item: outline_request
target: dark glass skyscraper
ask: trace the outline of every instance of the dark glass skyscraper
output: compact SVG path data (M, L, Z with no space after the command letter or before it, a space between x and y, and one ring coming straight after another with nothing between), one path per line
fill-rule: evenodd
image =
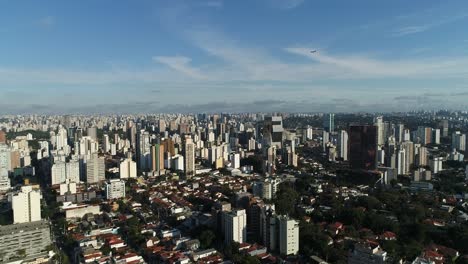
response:
M355 169L370 170L375 170L377 163L376 155L377 151L377 127L368 125L351 125L349 131L349 157L351 168Z

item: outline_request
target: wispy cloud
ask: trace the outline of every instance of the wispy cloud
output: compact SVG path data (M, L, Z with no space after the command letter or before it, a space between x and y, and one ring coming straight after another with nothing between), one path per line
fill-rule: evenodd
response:
M153 57L153 60L160 63L164 64L173 69L179 72L194 78L199 79L204 79L206 78L203 74L202 75L198 69L190 66L191 59L187 57L181 56L168 57L166 56L155 56L157 57Z
M468 13L461 13L463 14L453 15L449 16L438 19L434 19L433 17L429 17L425 18L431 20L428 22L423 22L416 25L404 26L393 30L392 35L392 36L396 37L400 37L413 34L420 33L433 29L433 28L456 22L460 20L464 19L468 17Z

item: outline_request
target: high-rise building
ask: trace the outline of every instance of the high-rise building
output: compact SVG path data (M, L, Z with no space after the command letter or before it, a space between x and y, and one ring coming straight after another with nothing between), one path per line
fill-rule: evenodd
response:
M87 136L91 138L96 141L98 140L97 133L97 128L95 127L88 127L87 130Z
M298 253L299 249L299 222L286 216L278 216L279 232L279 248L280 254L285 255L294 255Z
M417 155L416 164L419 166L424 166L428 165L427 157L428 151L426 147L419 147L417 150Z
M401 143L400 147L405 150L405 173L403 174L407 174L411 168L411 167L414 163L414 146L413 142L409 141L404 141L406 142Z
M161 119L158 122L158 129L159 133L161 133L165 131L166 131L166 124L165 120Z
M377 144L380 146L384 145L385 141L384 134L384 128L383 117L381 116L379 116L374 119L374 124L377 128Z
M142 130L137 134L136 143L136 150L137 168L141 171L149 171L150 169L151 161L150 156L151 150L150 137L149 132L145 131L146 130Z
M224 213L224 229L225 241L228 245L230 242L245 243L247 239L247 217L245 209L237 209L230 212Z
M440 129L432 129L432 143L436 144L440 144Z
M111 148L110 144L109 135L105 134L103 137L103 149L105 153L109 152Z
M13 220L15 224L20 223L24 223L37 221L41 221L41 195L40 190L34 190L32 186L22 186L21 191L13 195L12 198Z
M164 156L165 150L164 145L160 144L156 144L152 146L151 147L151 170L156 173L159 174L163 169L164 171Z
M192 139L190 136L186 136L183 150L184 152L184 170L185 178L188 179L195 175L195 144L194 144Z
M442 131L442 135L443 137L447 137L448 135L449 128L449 124L448 120L444 119L446 120L441 120L439 126L441 127Z
M137 167L136 162L135 162L130 158L126 158L128 159L121 160L119 167L120 179L132 178L136 178L137 176Z
M279 150L282 146L283 136L284 129L283 126L282 117L280 116L267 116L269 117L265 117L264 124L264 128L263 135L267 145L272 146L276 146Z
M338 143L339 156L345 161L349 160L348 159L348 134L345 130L341 130L339 134Z
M430 160L430 166L431 170L433 173L437 173L443 170L443 158L441 157L432 157Z
M107 181L105 186L107 199L115 199L124 198L126 193L125 186L125 181L118 179L112 179L108 181Z
M331 113L326 115L325 114L323 121L323 126L325 131L330 132L328 133L334 132L334 129L335 125L334 120L335 114Z
M6 133L2 130L0 130L0 144L2 143L6 143Z
M460 131L456 131L456 132L452 134L452 149L455 149L459 151L466 151L466 134L462 134Z
M404 141L404 125L400 123L401 124L396 125L395 128L395 141L398 143L400 143Z
M95 153L91 155L91 157L87 160L86 167L86 182L89 183L97 183L101 181L105 180L105 161L104 157L99 157L97 153Z
M73 182L79 182L80 176L80 166L79 161L73 160L69 162L59 161L58 161L53 164L51 168L51 184L54 185L63 183L68 179Z
M407 170L406 163L406 154L405 149L401 149L398 153L397 160L397 172L399 175L403 175L406 174Z
M353 169L372 170L376 170L377 156L377 130L375 126L361 125L351 125L349 131L349 156L350 164Z
M10 184L9 173L11 169L11 152L9 147L5 144L4 143L0 143L0 191L7 191L11 186Z

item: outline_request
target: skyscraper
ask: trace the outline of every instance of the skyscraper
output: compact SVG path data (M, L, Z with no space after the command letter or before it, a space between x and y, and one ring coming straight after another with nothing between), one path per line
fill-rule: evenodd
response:
M150 168L150 151L151 153L150 137L149 132L145 131L146 130L142 130L137 134L136 141L136 152L137 166L140 171L148 171Z
M377 146L377 129L375 126L363 125L351 125L349 131L349 154L350 164L353 169L374 170L376 169L377 157L376 158Z
M22 223L32 222L41 220L41 195L40 190L33 190L32 186L22 186L21 191L12 196L12 205L14 222L15 224Z
M348 159L348 134L345 130L341 130L339 134L338 144L338 148L340 156L344 161L347 161Z
M329 114L324 116L323 124L324 130L330 133L330 132L334 132L334 125L335 127L334 118L335 114L331 113Z
M165 150L164 145L160 144L156 144L152 146L151 147L151 169L152 171L157 173L157 174L161 173L159 172L164 169L164 154Z
M381 146L385 143L384 132L384 128L383 117L381 116L379 116L374 119L374 124L377 128L377 143L380 147Z
M112 179L108 181L107 181L105 186L107 199L113 199L124 198L126 194L125 185L125 181L117 179Z
M190 136L186 136L183 151L184 149L184 170L186 179L188 179L195 175L195 144L194 144L192 139Z

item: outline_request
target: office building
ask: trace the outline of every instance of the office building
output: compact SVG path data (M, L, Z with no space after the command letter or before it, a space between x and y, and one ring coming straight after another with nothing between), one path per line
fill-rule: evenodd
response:
M41 221L41 198L42 198L40 190L36 190L31 186L22 186L20 192L16 193L12 196L12 200L13 220L15 224L20 223L24 223L37 221Z
M223 216L224 220L224 229L225 243L228 244L232 242L245 243L247 239L247 217L245 209L237 209L230 212L225 212Z
M105 186L107 199L115 199L124 198L126 193L125 186L125 181L118 179L112 179L108 181L107 181Z
M351 125L349 131L349 157L351 168L355 169L368 170L375 170L377 161L377 130L375 126L361 125Z

